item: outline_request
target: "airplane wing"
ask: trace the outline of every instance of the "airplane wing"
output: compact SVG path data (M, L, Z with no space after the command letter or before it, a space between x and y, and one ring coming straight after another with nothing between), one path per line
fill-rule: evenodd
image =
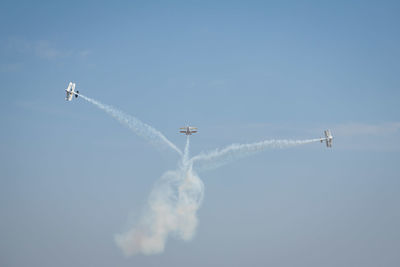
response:
M66 98L64 98L68 101L69 101L73 98L69 96L72 94L70 93L72 85L72 82L70 82L67 88L66 90L65 88L66 94Z
M70 91L73 84L74 83L70 82L67 89L66 90L66 91Z
M328 147L332 147L332 143L333 137L330 131L331 130L326 130L325 132L324 130L326 145Z
M189 132L193 133L197 133L197 131L195 130L193 130Z

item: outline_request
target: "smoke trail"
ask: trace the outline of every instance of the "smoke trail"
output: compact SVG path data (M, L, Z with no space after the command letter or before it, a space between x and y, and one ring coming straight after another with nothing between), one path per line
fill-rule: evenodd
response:
M186 165L187 163L188 165L189 157L189 135L187 135L186 143L184 151L182 160L182 164Z
M186 241L190 240L194 236L198 221L196 213L200 206L204 195L204 184L192 169L191 161L188 160L189 150L189 138L187 138L184 154L179 168L174 171L167 171L155 185L153 188L148 201L148 207L146 212L137 225L125 233L121 234L115 235L115 240L117 244L127 256L133 255L138 253L149 254L159 253L164 251L167 238L171 234Z
M202 202L204 194L204 184L193 170L193 163L198 164L203 169L212 169L223 165L235 159L243 157L259 152L268 148L281 148L310 143L320 141L320 139L300 140L268 140L256 143L248 144L233 144L223 149L213 151L207 154L203 153L194 157L189 160L189 154L190 140L188 135L182 159L178 169L173 171L167 171L154 186L148 200L148 207L138 224L126 232L122 234L115 235L115 240L118 246L122 249L126 256L142 253L148 255L163 252L168 236L173 235L186 241L190 240L194 235L198 222L196 213Z
M163 252L168 236L173 235L186 241L190 240L194 235L198 222L196 214L202 202L204 194L204 184L193 170L194 163L200 166L200 170L212 169L223 165L235 159L247 156L269 148L281 148L310 143L320 141L320 139L302 140L268 140L256 143L248 144L233 144L223 149L213 151L207 154L203 153L190 159L189 154L190 140L188 135L182 159L178 169L173 171L167 171L154 186L148 200L148 206L146 211L142 217L136 225L126 232L122 234L115 235L115 240L118 246L122 249L126 256L142 253L147 255Z
M191 164L195 165L195 166L198 171L209 170L215 169L228 163L236 159L245 157L256 153L264 150L268 148L282 148L317 142L321 139L310 139L308 140L267 140L255 143L245 144L232 144L222 149L217 149L208 153L202 153L196 156L191 159Z
M150 142L154 144L162 144L166 145L182 155L182 151L178 148L170 141L160 132L149 125L144 123L138 119L132 116L126 114L119 110L107 105L105 105L100 102L85 96L79 93L79 96L103 110L110 115L116 119L122 124L125 125L138 135L146 139Z
M183 153L159 131L135 118L120 111L83 95L79 95L84 99L100 108L123 124L127 126L138 135L154 143L167 145L181 155L182 159L176 170L165 172L153 187L149 197L146 211L137 224L125 233L115 235L115 242L127 256L139 253L152 254L163 252L168 236L173 235L186 241L190 240L194 235L198 222L196 214L202 202L204 194L204 184L192 168L195 163L197 170L205 170L214 169L228 163L233 160L251 155L269 148L283 148L320 141L322 139L298 140L267 140L260 142L248 144L233 144L222 149L217 149L208 153L202 153L189 159L190 140L188 135Z

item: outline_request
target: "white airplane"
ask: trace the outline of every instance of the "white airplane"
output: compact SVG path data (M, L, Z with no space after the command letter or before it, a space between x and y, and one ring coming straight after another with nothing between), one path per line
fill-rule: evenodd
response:
M71 82L70 82L67 89L65 89L66 93L66 101L71 101L74 95L77 98L79 94L79 91L75 91L75 88L76 84Z
M321 138L320 141L322 144L325 141L327 147L332 147L332 143L333 137L330 131L331 130L325 130L324 133L325 134L325 138Z
M180 133L184 133L186 135L192 135L193 133L197 133L197 128L195 127L186 126L186 127L179 128L181 129L180 132Z

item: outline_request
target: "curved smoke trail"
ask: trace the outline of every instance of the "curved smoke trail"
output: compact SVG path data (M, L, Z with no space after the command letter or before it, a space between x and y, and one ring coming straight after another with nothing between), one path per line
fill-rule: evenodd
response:
M100 102L85 96L81 94L79 94L80 97L93 104L107 113L116 119L122 124L125 125L139 136L140 136L146 139L151 143L156 144L161 144L165 145L174 150L179 154L182 155L182 151L174 144L170 141L160 132L154 128L147 124L132 116L126 114L121 111L114 108L110 106L103 104Z
M189 138L187 138L186 146L184 152L181 163L178 169L173 171L167 171L155 185L149 197L147 211L142 217L139 223L125 233L116 235L115 240L117 244L124 252L128 256L139 253L148 254L160 253L164 250L167 239L170 234L187 241L194 236L198 221L196 213L200 206L204 195L204 184L192 169L191 161L188 160L189 152Z
M168 236L173 235L186 241L190 240L194 236L198 221L196 213L201 205L204 194L204 184L193 169L193 164L199 171L214 169L237 159L251 155L269 148L283 148L320 141L320 139L300 140L266 140L261 142L246 144L232 144L222 149L218 149L189 158L190 141L188 135L183 153L160 132L136 118L114 108L80 94L82 98L100 108L139 135L152 143L165 145L174 150L183 157L177 169L165 172L155 184L150 194L146 211L137 224L125 233L115 235L115 241L127 256L139 253L148 254L161 253L164 249Z
M266 140L259 142L247 144L232 144L222 149L217 149L213 151L206 153L202 153L192 158L191 161L198 171L210 170L215 169L224 165L234 160L255 154L264 150L268 148L283 148L295 146L315 142L319 142L321 139L310 139L308 140Z

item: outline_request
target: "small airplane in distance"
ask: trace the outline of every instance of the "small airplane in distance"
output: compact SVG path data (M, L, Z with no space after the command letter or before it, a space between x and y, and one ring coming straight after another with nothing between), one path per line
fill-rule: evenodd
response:
M330 131L331 130L325 130L324 133L325 134L325 138L321 138L320 141L322 144L325 141L327 147L332 147L332 143L333 137Z
M79 91L75 91L75 88L76 84L71 82L70 82L67 89L65 89L66 93L66 101L71 101L74 95L77 98L79 94Z
M197 128L195 127L186 126L186 127L179 128L181 129L180 132L180 133L184 133L186 135L192 135L193 133L197 133Z

